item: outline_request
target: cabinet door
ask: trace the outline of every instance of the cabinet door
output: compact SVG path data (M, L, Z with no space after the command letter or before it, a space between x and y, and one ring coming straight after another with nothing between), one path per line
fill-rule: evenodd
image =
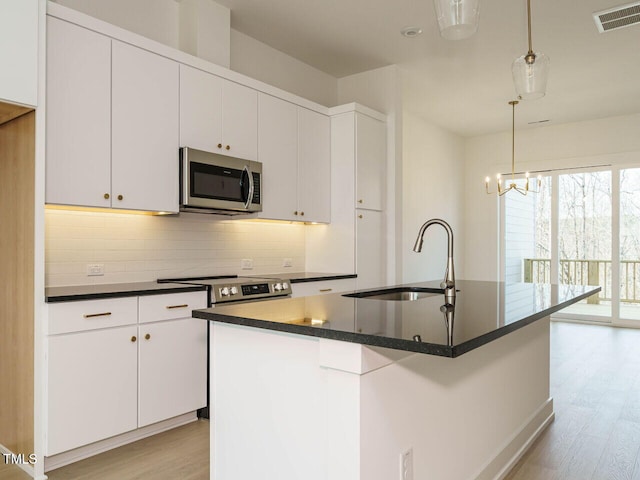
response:
M302 216L302 221L330 223L331 197L330 135L330 121L329 117L307 109L298 107L298 186L299 209Z
M383 198L385 191L386 151L386 128L385 123L362 114L356 113L356 207L382 211L383 205Z
M199 319L187 318L143 325L139 326L140 341L139 352L139 401L138 426L142 427L159 421L196 410L206 405L207 373L207 322Z
M111 112L111 40L107 37L55 18L47 17L47 46L46 185L46 203L106 207L111 206Z
M179 83L178 63L165 58L114 40L112 62L112 207L125 209L178 212L178 186Z
M357 288L361 289L381 287L385 285L386 265L386 244L383 213L378 211L356 210L356 260Z
M259 153L258 160L263 163L262 185L264 202L262 211L259 216L263 218L283 220L298 220L296 213L298 209L297 200L298 191L297 180L297 107L289 102L261 93L259 97Z
M3 0L0 4L0 65L2 65L2 75L0 75L0 99L21 104L36 106L37 97L38 33L38 0Z
M257 91L245 86L225 80L223 88L223 146L221 153L249 160L257 160L257 132L258 118Z
M180 145L210 152L220 152L219 143L222 148L222 94L224 79L184 65L180 65Z
M47 455L49 456L135 429L137 425L137 325L48 337L48 402Z

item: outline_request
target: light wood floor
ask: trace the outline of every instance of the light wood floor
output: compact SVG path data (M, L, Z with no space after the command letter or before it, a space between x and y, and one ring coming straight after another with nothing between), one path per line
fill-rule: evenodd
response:
M199 420L189 424L118 448L47 473L49 480L209 480L209 420ZM0 480L27 480L31 477L14 466L5 465L0 456Z
M551 393L554 398L555 420L514 468L505 480L640 480L640 330L615 328L604 326L552 322L551 339Z

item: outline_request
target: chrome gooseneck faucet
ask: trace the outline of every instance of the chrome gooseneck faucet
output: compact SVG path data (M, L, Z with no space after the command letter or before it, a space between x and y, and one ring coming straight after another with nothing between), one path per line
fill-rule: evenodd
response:
M431 219L424 223L420 229L418 235L416 242L413 248L414 252L421 252L423 243L423 236L428 227L435 224L441 225L446 230L448 239L448 259L445 273L445 277L443 281L440 285L445 291L444 293L446 298L455 298L456 293L455 284L455 279L453 259L453 247L454 237L453 232L449 224L443 220L439 219Z

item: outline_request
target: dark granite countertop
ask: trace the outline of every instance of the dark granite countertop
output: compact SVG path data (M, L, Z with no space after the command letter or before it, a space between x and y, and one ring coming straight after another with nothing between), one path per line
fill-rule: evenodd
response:
M45 301L48 303L63 302L109 298L152 295L206 290L205 286L172 283L142 282L134 283L102 284L74 286L69 286L49 287L45 288Z
M598 292L601 287L562 285L468 281L458 280L456 284L458 291L454 306L440 293L411 301L396 301L348 297L343 293L273 300L217 307L194 311L192 316L207 320L299 334L448 357L456 357L499 338ZM439 282L421 282L410 286L439 288Z
M357 278L356 274L331 273L309 272L296 272L290 273L284 272L278 274L256 275L256 277L263 278L278 278L289 279L292 284L300 283L346 279Z

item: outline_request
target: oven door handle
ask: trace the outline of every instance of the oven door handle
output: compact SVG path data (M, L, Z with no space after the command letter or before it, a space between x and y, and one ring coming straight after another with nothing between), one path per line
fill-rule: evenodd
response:
M246 209L248 209L253 197L254 189L253 175L248 166L245 165L243 169L243 174L246 174L248 178L249 184L249 188L247 198L245 202L244 207Z

